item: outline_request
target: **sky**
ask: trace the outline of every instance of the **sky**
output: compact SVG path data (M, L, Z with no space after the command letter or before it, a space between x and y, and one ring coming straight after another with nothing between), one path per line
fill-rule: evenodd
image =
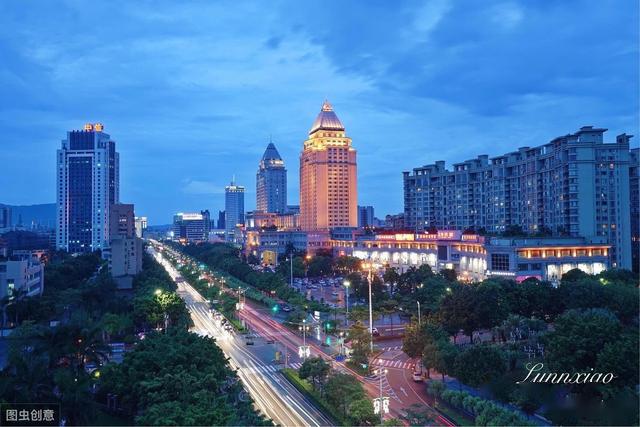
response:
M81 128L85 122L101 122L115 141L121 158L120 201L135 204L136 214L149 216L150 225L171 223L173 212L209 209L215 218L224 205L224 188L235 174L237 184L246 185L246 210L255 208L255 175L260 158L271 137L288 167L289 204L298 204L299 155L307 133L326 97L333 105L358 153L358 204L375 206L376 217L403 211L402 172L443 159L449 165L484 154L499 155L521 147L539 145L588 125L608 128L604 141L612 142L619 133L639 135L639 14L637 1L549 0L545 1L457 0L409 1L198 1L70 1L2 0L0 8L0 204L31 204L55 202L55 153L67 131Z

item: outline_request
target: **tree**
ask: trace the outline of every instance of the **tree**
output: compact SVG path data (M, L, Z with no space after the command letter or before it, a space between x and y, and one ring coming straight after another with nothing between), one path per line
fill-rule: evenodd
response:
M361 264L361 259L351 256L341 256L336 259L334 266L334 272L344 275L350 273L359 272Z
M505 297L504 289L498 284L489 281L485 281L475 288L473 297L474 301L474 308L472 316L477 324L477 328L484 328L488 329L501 324L504 319L506 319L509 309Z
M305 360L299 369L299 377L303 379L311 378L311 383L314 390L316 389L316 383L322 388L326 378L330 370L330 366L320 357L313 357Z
M453 344L447 339L430 340L424 347L423 365L429 370L434 369L441 373L443 383L445 375L450 375L454 373L455 366L455 362L458 352L457 347Z
M610 398L623 388L628 387L632 389L636 386L639 374L639 367L637 362L640 358L639 349L639 337L637 328L630 328L617 339L605 344L597 356L596 371L603 373L615 373L615 379L609 384L601 386L604 396Z
M613 313L604 309L588 309L584 310L569 310L558 318L555 323L555 329L544 337L545 347L545 358L552 372L587 372L597 364L598 354L604 349L606 345L614 342L618 339L621 329L620 323Z
M349 337L351 344L351 358L354 363L360 364L364 364L368 363L368 358L371 352L371 337L368 329L360 324L353 324L349 331Z
M325 386L325 394L328 402L337 408L342 409L342 415L346 417L347 415L347 411L352 403L366 397L362 384L354 377L350 375L342 373L336 373L330 376Z
M424 346L425 344L423 335L416 322L411 323L406 325L405 328L402 347L403 352L412 358L422 357Z
M425 406L418 403L413 403L410 407L406 409L407 414L407 418L411 426L423 426L430 425L434 420L433 413Z
M364 398L365 399L354 400L349 406L349 417L353 425L357 426L362 425L375 425L379 420L379 416L374 414L374 411L372 401L370 399Z
M475 289L471 286L467 285L451 286L451 292L447 292L441 303L438 314L446 331L455 336L461 330L472 339L473 332L477 330L480 326L475 314L476 312L476 306Z
M330 274L332 270L332 266L333 262L331 257L319 255L315 255L308 261L307 276L312 277L326 276Z
M441 271L440 269L440 274L443 278L449 282L455 282L457 279L457 272L453 269L442 269Z
M506 366L505 359L501 351L497 347L488 345L476 345L467 348L458 354L455 360L455 374L460 381L473 387L477 387L486 384L501 375L506 371Z

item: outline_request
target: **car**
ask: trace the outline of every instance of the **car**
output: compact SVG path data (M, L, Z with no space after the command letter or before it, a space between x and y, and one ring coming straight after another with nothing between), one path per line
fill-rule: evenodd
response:
M247 340L246 342L245 340L245 345L253 345L255 344L253 340Z
M287 305L283 305L285 306L282 306L282 311L287 312L291 312L292 310L291 306Z
M373 336L379 336L380 334L379 330L375 327L374 328L373 326L372 331Z
M338 292L334 291L331 295L335 297L336 297L340 294Z

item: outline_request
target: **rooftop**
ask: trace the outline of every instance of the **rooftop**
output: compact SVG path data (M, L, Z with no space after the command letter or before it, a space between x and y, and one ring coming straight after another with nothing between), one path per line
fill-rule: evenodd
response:
M345 130L343 125L335 113L331 104L325 99L320 112L316 118L309 132L309 136L319 130L343 131Z

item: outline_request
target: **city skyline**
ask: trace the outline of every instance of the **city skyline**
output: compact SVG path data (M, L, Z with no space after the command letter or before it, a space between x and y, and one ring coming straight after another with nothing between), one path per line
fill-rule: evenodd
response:
M10 36L0 48L8 59L4 64L3 107L3 164L6 173L0 177L0 202L15 205L55 202L53 186L32 186L33 180L44 182L55 177L55 163L50 160L63 132L89 122L102 122L121 152L123 200L135 200L137 214L148 216L150 225L168 224L176 211L222 210L225 184L234 173L247 190L247 211L253 210L255 165L271 135L286 165L298 164L299 144L324 97L336 105L359 149L358 204L375 206L378 215L402 212L402 171L444 159L449 165L485 154L493 157L525 145L537 146L586 125L607 127L610 135L639 133L637 121L637 5L591 5L562 4L546 9L526 2L492 3L479 12L448 2L429 2L419 9L409 4L391 10L383 5L366 5L366 14L354 4L344 9L344 20L336 20L316 6L303 11L277 4L268 11L253 6L226 12L224 6L199 5L199 15L226 24L219 26L186 25L189 13L178 13L169 6L150 13L139 6L124 4L118 10L102 4L88 10L67 3L59 7L45 5L28 11L9 2L0 6ZM88 15L116 17L123 30L121 36L93 31ZM299 189L297 167L290 167L288 204L297 204ZM362 34L353 45L331 35L354 32L347 23L355 19ZM390 28L379 34L374 24L383 13ZM526 40L528 57L516 55ZM311 16L323 25L305 28ZM172 198L153 192L154 188L165 188ZM549 26L561 24L566 31L549 31ZM586 63L582 59L593 57L598 61ZM405 28L394 24L408 20ZM230 31L228 38L216 31ZM464 21L464 30L454 23ZM598 31L581 31L596 26ZM199 76L194 70L208 70Z

